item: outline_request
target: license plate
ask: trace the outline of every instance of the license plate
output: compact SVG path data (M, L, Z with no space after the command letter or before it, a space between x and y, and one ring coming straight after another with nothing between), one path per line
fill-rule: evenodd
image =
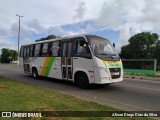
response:
M119 75L119 72L112 72L111 75Z

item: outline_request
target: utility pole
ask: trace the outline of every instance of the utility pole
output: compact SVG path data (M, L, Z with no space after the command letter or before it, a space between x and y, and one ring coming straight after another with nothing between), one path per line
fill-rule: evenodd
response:
M17 61L18 59L18 65L19 63L19 47L20 35L20 18L24 16L19 16L21 15L16 14L17 17L19 17L19 23L18 36L18 56Z

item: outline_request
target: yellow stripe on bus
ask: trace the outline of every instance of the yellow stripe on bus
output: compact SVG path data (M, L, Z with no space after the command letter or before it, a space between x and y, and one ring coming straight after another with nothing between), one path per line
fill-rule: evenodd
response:
M110 68L113 67L122 67L122 65L121 61L106 61L102 60L105 66Z
M42 76L44 76L46 70L49 62L50 61L50 57L46 57L46 59L42 68L41 75Z
M102 60L103 63L106 64L106 61Z
M62 38L57 38L57 40L62 40Z

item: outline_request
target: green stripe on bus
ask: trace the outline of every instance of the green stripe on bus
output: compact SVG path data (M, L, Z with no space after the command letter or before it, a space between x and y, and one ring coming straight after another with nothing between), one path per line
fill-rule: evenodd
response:
M69 39L69 37L63 37L60 39L64 40Z
M55 57L51 57L46 70L44 76L48 77L48 75L55 60Z

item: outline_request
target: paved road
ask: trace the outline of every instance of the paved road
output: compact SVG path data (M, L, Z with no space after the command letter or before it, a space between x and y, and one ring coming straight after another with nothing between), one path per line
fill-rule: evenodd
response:
M18 66L0 65L0 76L2 75L7 77L14 78L18 80L33 84L42 86L47 88L56 90L65 93L79 97L87 100L96 101L96 102L108 105L125 110L129 110L133 111L140 110L145 111L150 111L154 110L155 111L159 111L160 109L160 80L152 81L154 80L142 80L130 79L126 79L122 82L117 83L109 85L110 86L101 87L93 86L93 88L88 90L81 89L75 86L73 83L59 80L45 78L41 78L37 80L33 79L31 75L24 74L23 72Z

